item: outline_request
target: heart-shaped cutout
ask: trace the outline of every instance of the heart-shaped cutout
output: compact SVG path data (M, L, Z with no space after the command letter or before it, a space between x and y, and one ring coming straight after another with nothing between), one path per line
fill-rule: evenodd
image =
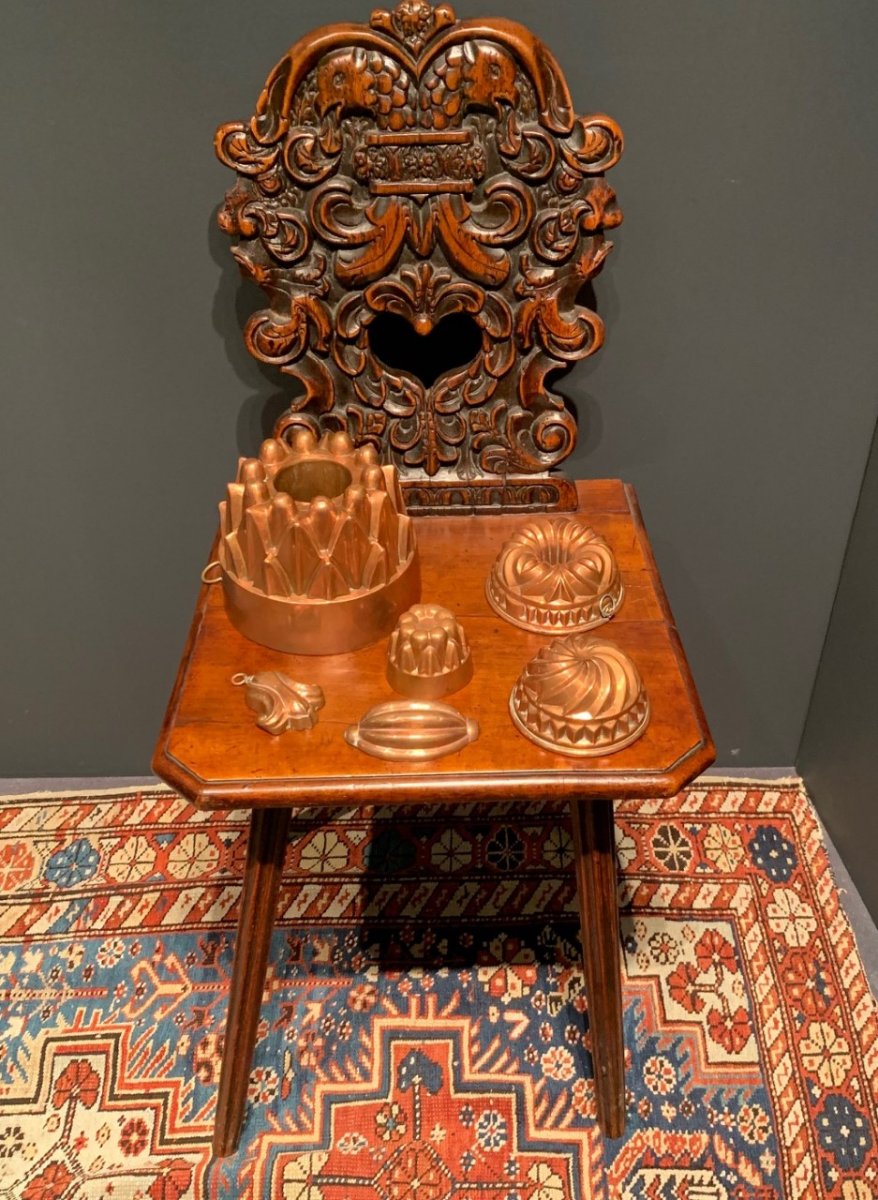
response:
M404 316L390 313L381 313L370 323L368 332L370 348L378 360L391 370L403 371L420 380L425 388L430 388L440 376L453 369L463 367L474 361L482 348L482 331L473 317L465 313L456 313L445 317L427 334L420 334Z

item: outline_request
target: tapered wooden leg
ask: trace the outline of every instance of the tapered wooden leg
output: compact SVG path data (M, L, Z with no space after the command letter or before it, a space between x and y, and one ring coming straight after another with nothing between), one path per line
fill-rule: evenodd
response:
M625 1122L623 1015L621 984L620 931L616 886L616 865L613 830L613 806L610 800L572 801L571 808L575 845L577 878L595 1081L598 1121L605 1136L615 1138L622 1136Z
M289 808L252 810L242 899L238 928L212 1149L218 1157L228 1156L236 1150L241 1130L266 976L268 956L291 815Z

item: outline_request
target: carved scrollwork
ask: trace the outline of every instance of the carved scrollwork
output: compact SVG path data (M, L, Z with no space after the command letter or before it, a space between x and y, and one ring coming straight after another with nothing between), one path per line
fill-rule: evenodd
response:
M603 234L622 220L613 192L603 178L622 153L622 133L609 116L575 117L564 77L551 55L525 28L508 21L456 21L450 5L404 0L394 9L374 12L370 26L331 26L294 46L270 75L250 122L225 125L216 135L217 154L239 177L220 214L220 226L238 240L234 256L268 294L268 307L247 322L245 339L253 355L300 379L307 393L293 401L287 423L322 430L346 428L356 440L372 442L408 480L540 473L561 463L575 445L576 423L548 379L601 346L604 323L578 300L583 283L598 272L610 247ZM441 371L433 383L377 360L368 329L381 313L392 313L425 337L449 314L466 314L479 329L479 348L470 361Z
M558 158L558 148L554 139L535 122L522 128L515 109L509 109L498 124L497 135L498 150L507 168L521 178L533 184L544 182L552 173Z
M522 407L511 414L507 426L507 433L510 445L506 457L507 470L529 472L548 469L555 466L566 458L573 449L576 439L576 422L560 400L555 400L556 407L548 407L537 413Z
M215 148L218 157L223 164L245 176L260 176L272 168L277 160L279 153L279 146L265 146L255 139L247 126L238 122L225 125L218 130L215 141Z
M307 188L323 181L337 170L341 147L336 148L329 138L320 136L320 132L307 128L297 128L288 133L283 149L283 162L290 179L303 188Z
M328 349L332 330L330 317L321 301L315 297L305 294L291 297L289 312L280 317L273 310L265 310L253 315L245 329L245 338L250 349L261 361L277 365L288 365L301 357L310 344L321 353Z
M530 235L530 244L537 256L545 262L557 265L567 263L582 246L583 235L592 234L604 227L617 224L621 218L615 205L615 193L602 180L584 196L555 208L549 208L540 212L533 225ZM605 257L606 249L595 266L595 271ZM611 244L599 242L609 250Z
M242 205L237 215L238 232L244 237L259 237L271 258L286 265L292 265L300 261L310 249L312 242L310 229L297 209L271 206L259 201L250 201Z
M570 135L560 143L561 152L569 169L573 172L585 175L597 175L609 170L617 164L623 151L623 135L616 121L602 114L585 117L577 117Z
M559 297L555 294L540 294L525 302L520 311L518 330L521 343L526 350L538 343L549 358L565 362L573 362L598 349L604 337L604 324L597 315L583 306L576 306L570 317L563 316L559 304Z

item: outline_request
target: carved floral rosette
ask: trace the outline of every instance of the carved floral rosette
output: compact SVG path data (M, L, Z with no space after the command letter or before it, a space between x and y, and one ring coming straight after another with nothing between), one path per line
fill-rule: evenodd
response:
M645 732L650 716L650 704L638 671L631 659L615 644L580 631L548 644L525 668L510 696L510 712L515 725L526 737L547 750L566 755L587 757L613 754L632 744Z
M608 621L619 610L623 597L623 585L614 554L606 541L591 529L577 520L541 517L528 522L501 549L486 583L486 596L493 609L514 625L539 633L557 635L594 628Z
M357 444L370 443L408 480L438 484L541 474L565 460L576 442L576 423L547 377L597 350L604 337L603 323L581 300L582 287L598 272L611 245L603 234L622 220L613 192L603 177L622 154L622 132L608 116L575 116L566 82L555 59L527 29L506 19L457 21L449 5L405 0L393 11L374 12L370 25L329 25L297 43L271 73L250 120L221 126L215 139L218 156L239 175L218 218L223 229L238 240L232 252L243 269L268 295L268 306L249 319L244 338L256 358L298 378L305 388L275 432L303 425L317 434L345 429ZM404 317L419 334L428 335L449 314L467 314L477 326L481 344L473 361L446 371L432 384L380 362L370 345L370 325L385 312Z

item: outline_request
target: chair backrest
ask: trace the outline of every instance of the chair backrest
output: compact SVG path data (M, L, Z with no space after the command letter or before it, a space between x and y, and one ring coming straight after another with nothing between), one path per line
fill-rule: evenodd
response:
M393 11L375 11L369 25L327 25L295 44L271 73L250 120L223 125L215 137L218 156L239 175L220 212L220 227L237 239L233 252L241 266L268 294L268 306L248 320L244 338L254 356L299 379L304 387L278 425L276 437L304 425L316 432L346 429L357 443L371 443L399 469L410 507L423 511L468 512L500 506L523 511L570 507L571 488L551 471L569 455L576 441L576 421L547 378L600 347L604 324L583 301L582 290L600 268L611 245L603 234L623 219L604 174L622 153L622 132L609 116L575 116L565 78L551 53L524 26L502 19L457 21L450 5L404 0Z

